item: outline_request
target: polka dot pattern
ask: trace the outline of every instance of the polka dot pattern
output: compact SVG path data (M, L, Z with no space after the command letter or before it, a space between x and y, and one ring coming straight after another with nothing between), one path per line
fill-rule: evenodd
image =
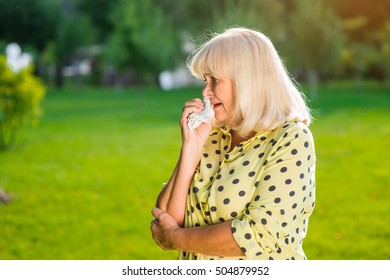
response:
M231 136L228 128L224 127L212 130L205 146L201 160L191 185L187 201L187 214L185 220L185 227L205 226L231 220L232 235L240 248L245 253L245 257L224 257L180 252L179 259L306 259L302 247L302 243L307 231L308 219L312 212L315 204L315 154L312 136L308 128L302 123L291 121L271 131L258 133L252 138L234 147L230 147Z

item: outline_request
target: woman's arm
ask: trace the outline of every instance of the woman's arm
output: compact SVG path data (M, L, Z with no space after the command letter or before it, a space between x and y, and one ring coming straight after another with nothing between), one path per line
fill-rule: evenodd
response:
M167 210L168 201L173 187L174 181L176 180L177 172L178 167L180 162L180 159L179 159L169 180L163 187L160 192L157 198L156 205L156 207L161 209L165 211Z
M199 163L204 144L211 129L211 124L207 123L203 123L191 133L188 128L188 116L193 112L200 112L204 107L203 102L199 99L195 99L185 104L180 122L182 133L182 140L183 142L179 159L174 171L171 176L170 180L160 193L157 200L156 206L168 212L175 219L179 226L183 227L186 207L186 200L189 186L190 186L194 173Z
M188 192L189 187L200 158L200 152L188 150L183 146L178 164L175 170L174 174L175 176L167 191L165 196L166 204L166 210L169 214L173 216L179 226L183 226L184 222L186 206L186 200Z
M151 229L153 238L160 247L166 250L177 250L192 253L198 253L217 256L244 256L243 250L241 250L233 237L231 227L231 221L227 221L222 223L203 227L183 228L179 227L173 217L161 209L155 208L151 213L157 218L152 222Z

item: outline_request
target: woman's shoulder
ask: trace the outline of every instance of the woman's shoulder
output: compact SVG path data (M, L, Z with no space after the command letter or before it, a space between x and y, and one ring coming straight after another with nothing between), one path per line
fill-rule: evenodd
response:
M273 137L274 141L301 141L299 140L307 141L307 139L312 139L312 134L309 128L304 123L297 121L288 121L273 130Z
M308 127L303 122L297 121L289 121L280 126L280 130L285 132L290 131L290 132L295 131L301 131L306 134L310 134L311 133Z
M280 138L285 138L290 136L295 136L294 132L297 133L302 132L305 134L311 135L311 133L309 129L304 123L296 121L288 121L271 130L267 131L261 131L256 133L255 137L266 141L272 142Z

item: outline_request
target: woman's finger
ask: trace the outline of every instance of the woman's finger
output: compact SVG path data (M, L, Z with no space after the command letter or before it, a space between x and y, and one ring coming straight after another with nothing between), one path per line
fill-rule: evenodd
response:
M204 103L203 102L200 98L194 98L196 99L192 99L188 101L183 105L186 106L194 106L198 105L203 106Z
M188 123L188 118L191 113L200 113L204 108L204 104L202 100L198 98L196 98L185 103L182 110L182 115L180 121L181 126L185 126L186 123Z
M152 209L152 214L156 219L157 220L158 220L160 215L166 212L161 209L156 207Z
M191 100L185 103L182 110L184 114L189 114L193 112L195 112L197 113L203 110L204 108L204 104L202 100L198 98Z

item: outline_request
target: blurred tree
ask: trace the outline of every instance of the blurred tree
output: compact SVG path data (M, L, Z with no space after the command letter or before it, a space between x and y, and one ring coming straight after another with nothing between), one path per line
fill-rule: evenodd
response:
M319 74L328 74L333 71L336 64L340 62L340 54L343 43L343 31L339 20L323 2L319 0L309 1L302 0L298 1L286 0L265 0L261 1L251 0L222 0L217 2L220 6L208 9L209 16L212 20L211 26L214 31L223 31L225 28L233 26L243 26L256 29L267 35L271 40L280 54L287 63L288 69L293 70L297 73L301 73L309 79L311 85L310 90L312 97L315 98Z
M9 42L16 42L25 47L30 46L37 50L37 54L36 61L38 64L37 70L41 69L42 58L40 55L46 51L45 58L50 57L52 61L44 61L56 64L56 77L55 82L58 87L62 86L63 79L62 72L63 66L67 63L74 57L76 49L81 46L92 43L94 39L94 27L89 23L89 18L77 12L74 5L74 0L36 0L32 1L28 0L16 0L12 1L0 0L0 38ZM39 71L40 75L44 71Z
M77 10L81 13L89 17L90 21L96 30L96 35L97 43L104 43L109 35L114 29L114 22L110 18L110 16L115 7L119 4L120 0L109 0L111 1L103 0L75 0L75 5Z
M28 122L33 123L37 120L41 113L40 103L45 94L45 89L41 81L32 74L32 67L25 68L15 72L13 72L7 63L5 56L0 55L0 150L6 149L15 142L17 130L19 129L24 122Z
M375 35L378 41L380 42L379 47L379 57L384 69L384 81L388 83L390 86L390 20L389 20L384 23L383 27L378 30Z
M346 0L342 1L334 0L330 0L328 4L333 7L338 16L342 18L346 41L346 45L345 56L346 60L344 65L347 71L352 67L352 72L355 76L358 87L362 79L370 75L374 78L379 79L385 79L388 75L388 67L389 63L387 49L389 38L386 32L390 14L390 1L386 0L362 0L358 1L352 0Z
M171 20L163 11L160 6L154 4L153 0L133 1L120 0L110 16L115 30L110 34L105 49L105 56L108 63L123 74L126 70L131 73L133 81L144 83L155 83L159 73L163 70L173 68L176 63L176 59L181 52L181 45L180 36L173 26Z
M81 47L94 43L95 35L94 29L87 16L81 15L77 15L64 11L64 13L59 24L56 36L52 45L53 49L52 48L53 53L52 58L54 58L56 65L56 70L55 83L57 87L62 87L63 83L63 69L64 65L77 64L76 50Z
M318 0L185 0L133 1L125 0L0 0L0 47L10 42L17 42L34 54L38 72L42 75L42 60L57 65L56 83L60 86L62 82L62 66L74 64L80 47L98 44L104 51L104 57L107 64L103 66L101 57L95 57L102 71L112 66L121 73L130 73L134 81L142 82L155 81L157 75L160 71L175 67L177 62L184 62L183 37L201 43L209 31L221 31L227 27L237 25L251 27L264 32L272 41L286 62L289 69L300 69L312 80L314 85L318 75L335 76L334 66L338 63L346 63L341 69L349 75L353 74L357 79L372 74L376 78L388 77L388 29L386 24L390 13L390 1L386 0L330 0L326 1ZM346 39L343 60L337 58L344 40L343 35Z
M15 42L23 46L29 45L34 47L41 51L46 47L46 43L54 37L56 33L56 28L58 21L59 10L56 1L46 0L36 0L32 1L28 0L15 0L11 1L7 0L0 0L0 38L9 42Z
M22 46L24 49L28 49L30 53L34 56L34 61L36 65L35 70L40 76L44 76L45 74L43 63L39 54L46 48L47 43L52 40L56 34L60 13L58 1L44 0L36 0L32 1L28 0L15 0L11 1L5 0L0 0L0 38L6 46L8 43L15 42ZM4 51L3 47L0 52Z
M355 78L355 84L356 88L360 88L362 84L364 77L369 70L371 64L372 65L378 63L379 55L378 51L372 46L373 45L356 42L349 46L344 49L342 57L343 59L344 68L351 69L354 74Z
M213 17L215 18L213 25L214 29L220 31L232 26L244 26L249 28L253 28L262 32L271 39L278 50L286 43L287 37L287 19L286 15L288 7L286 0L266 0L262 1L250 0L225 0L224 7L223 9L215 9Z
M324 5L322 0L298 0L294 2L294 9L289 16L289 38L287 44L289 54L288 61L298 69L301 69L307 78L309 83L309 92L312 99L316 99L318 79L319 74L331 74L334 70L337 64L340 63L341 54L344 43L344 35L341 22L337 16L333 12L333 11Z
M251 0L245 0L241 1L233 0L225 0L224 6L223 8L215 9L213 11L214 22L213 23L213 29L220 32L229 27L238 26L244 26L250 28L259 29L263 29L265 19L262 15L258 6L263 3Z
M354 26L346 27L346 34L348 41L361 42L370 42L373 38L372 34L383 27L386 21L388 21L390 14L390 1L386 0L345 0L341 1L337 0L328 0L326 4L334 9L336 14L345 21L352 21Z
M218 0L214 1L202 0L195 1L191 0L184 0L182 6L176 10L181 12L181 17L185 20L179 21L181 26L185 26L186 30L190 32L197 39L200 35L200 40L204 40L203 35L212 32L220 32L229 27L236 26L243 26L256 29L263 32L271 38L276 45L285 40L285 31L286 19L285 15L287 7L286 0L265 0L261 1L255 0ZM171 2L174 0L165 0L162 2ZM180 17L180 13L176 14Z
M184 8L178 9L184 12L180 13L176 13L177 17L180 19L175 21L182 26L190 33L196 38L201 35L206 31L213 27L213 25L216 19L216 10L224 10L225 4L225 0L216 0L212 1L206 0L184 0L179 2L181 2ZM163 2L174 2L168 4L162 5L170 7L176 4L174 3L180 1L168 0L163 0Z

